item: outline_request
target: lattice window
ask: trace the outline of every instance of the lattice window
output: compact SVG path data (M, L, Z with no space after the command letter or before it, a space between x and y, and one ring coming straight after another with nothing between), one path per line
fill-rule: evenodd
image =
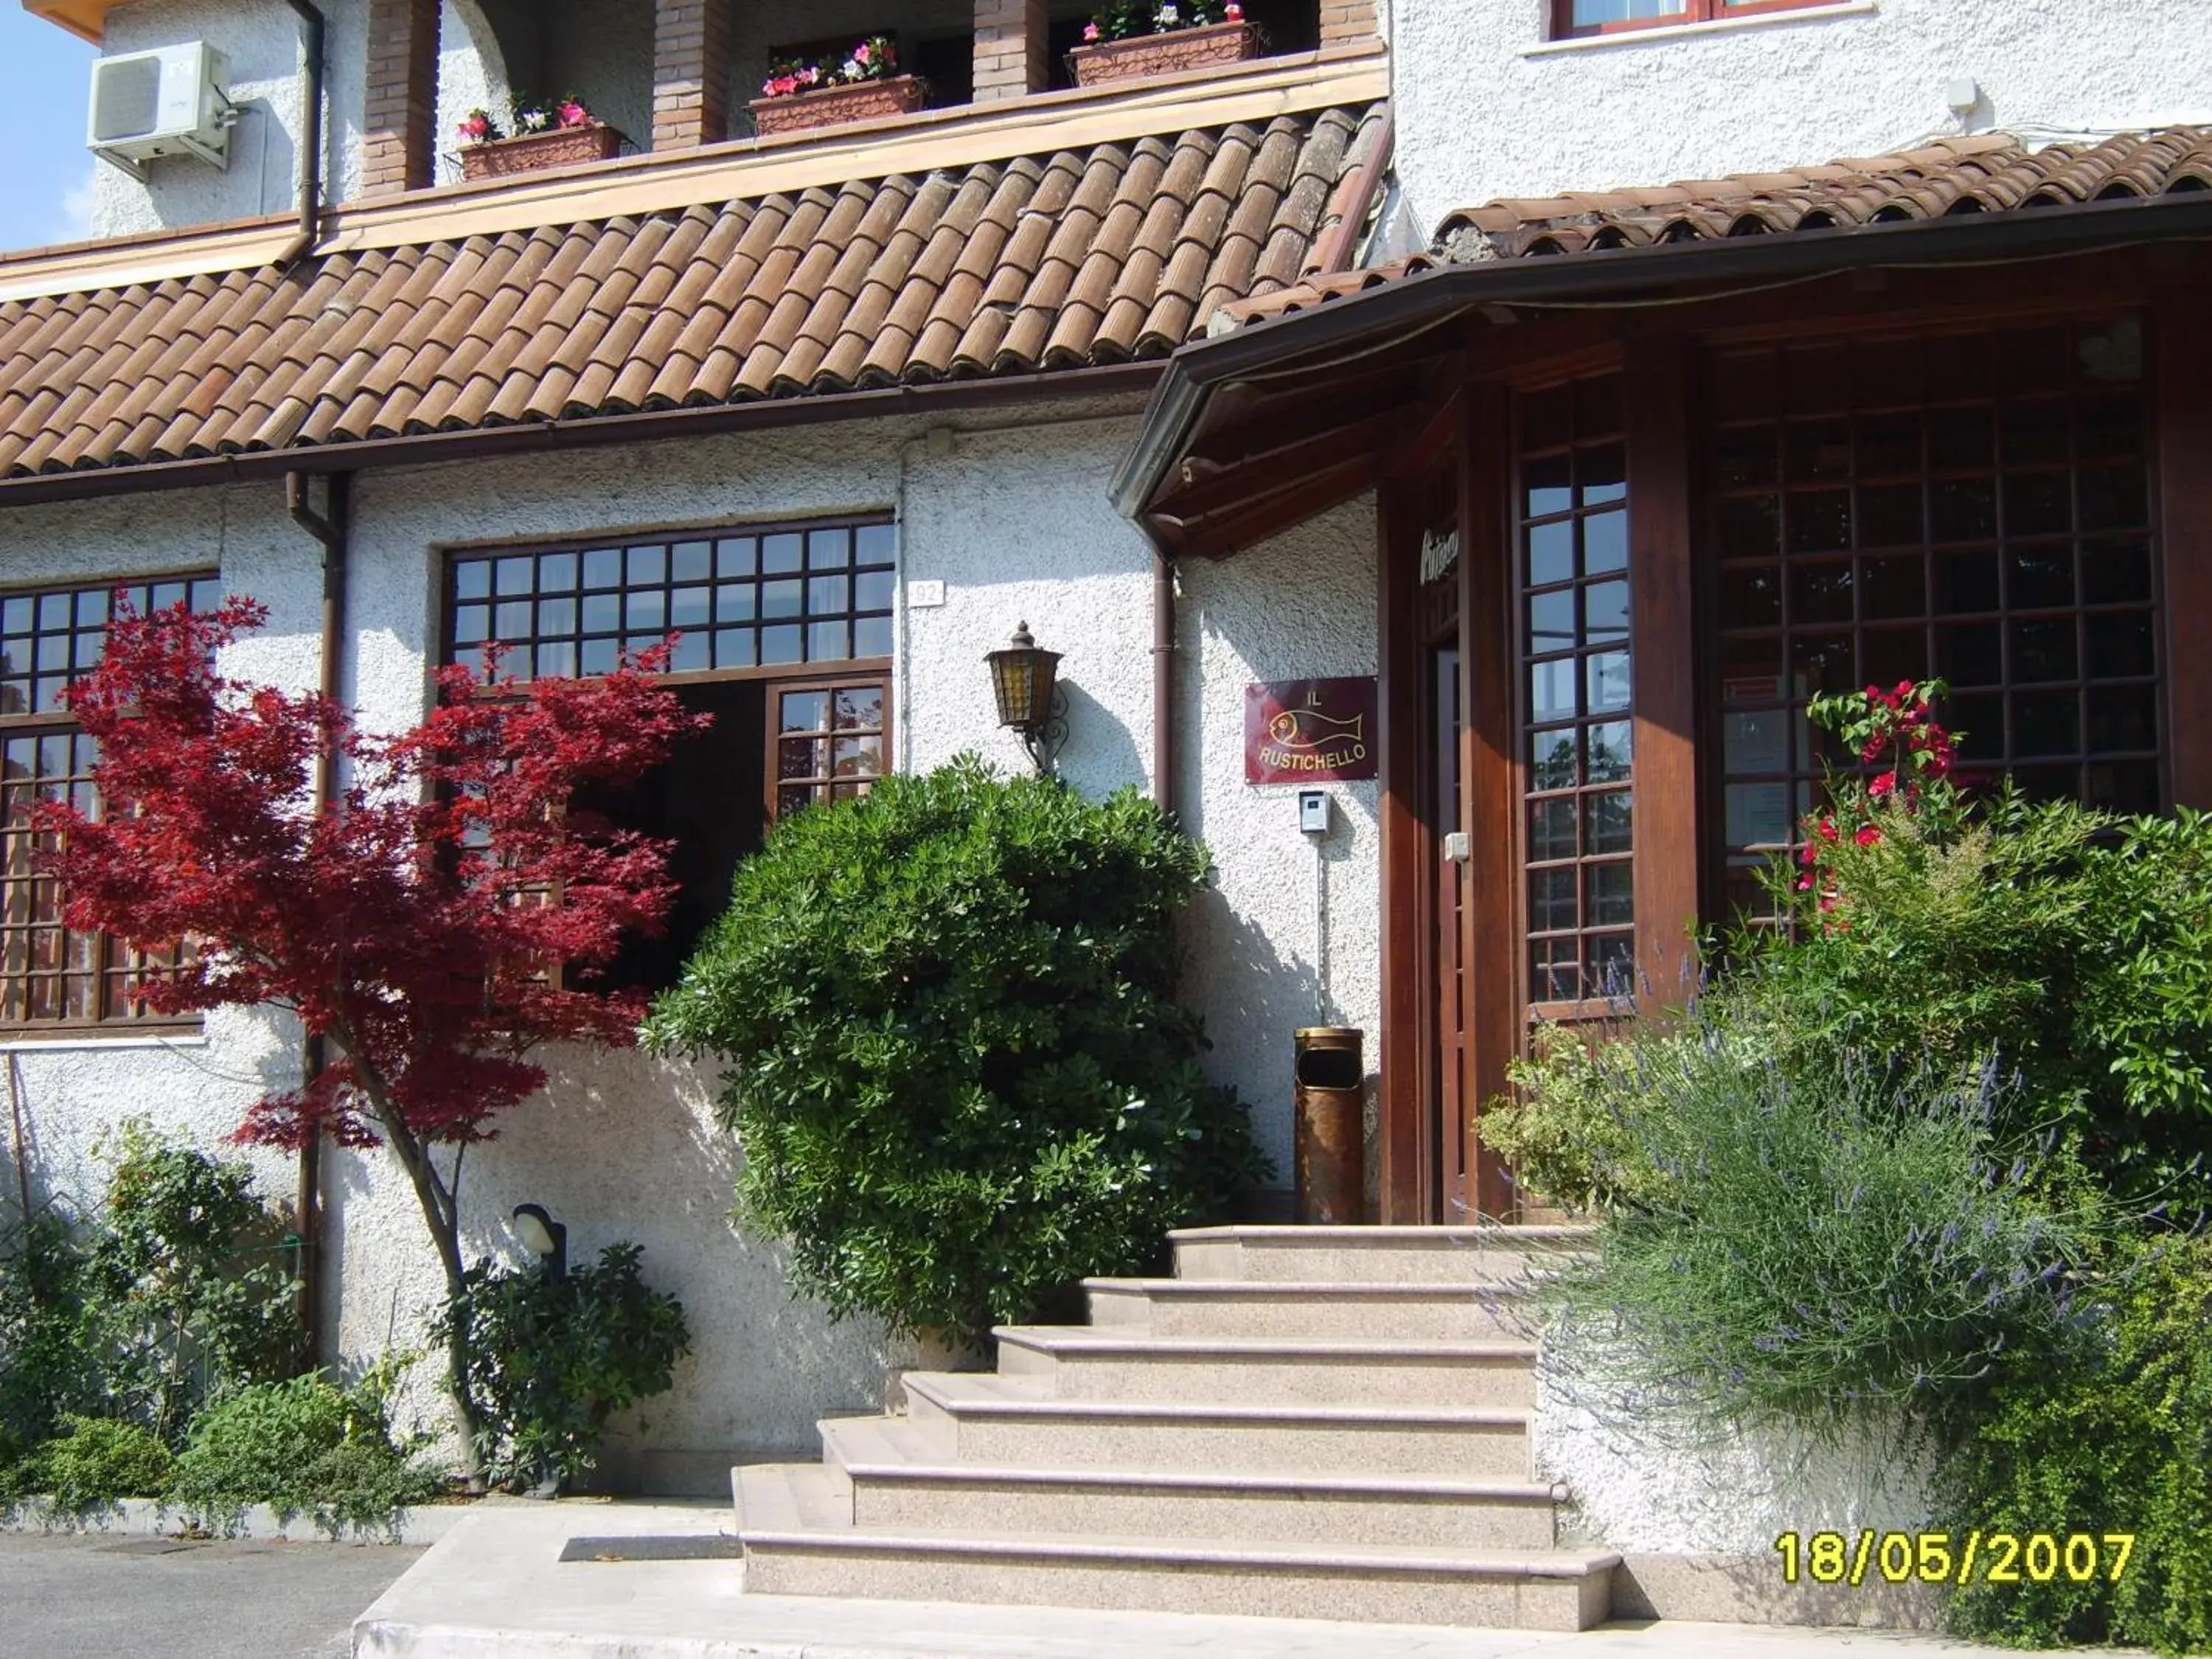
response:
M772 815L779 817L820 800L866 796L885 768L888 685L879 681L840 681L815 685L780 685L775 689Z
M1942 717L1965 733L1961 761L1970 773L2011 772L2032 793L2134 811L2161 804L2158 558L2151 509L2150 426L2139 326L2130 319L1843 347L1724 354L1712 360L1705 546L1718 615L1719 833L1731 908L1759 900L1753 871L1776 848L1791 845L1826 766L1851 763L1802 714L1811 694L1941 676L1954 688Z
M646 649L672 631L682 633L671 672L738 671L886 657L892 653L896 531L883 520L848 520L795 526L659 536L586 547L455 553L449 561L449 660L467 661L495 639L509 647L502 671L520 677L609 673L623 651Z
M1554 0L1554 36L1559 38L1592 35L1699 21L1709 21L1836 3L1832 0Z
M32 830L30 814L40 801L70 801L88 812L99 805L91 775L98 758L95 741L78 730L62 707L62 689L100 661L115 594L121 592L141 615L188 600L196 611L213 610L222 600L221 585L212 574L0 595L0 1028L15 1030L125 1025L191 1027L197 1019L164 1019L139 1010L128 992L148 976L172 972L185 957L178 951L135 952L104 935L70 930L62 921L59 883L35 870L36 854L52 848L53 840Z
M1632 758L1627 488L1617 377L1573 383L1520 400L1516 550L1523 744L1525 901L1530 1000L1540 1005L1620 994L1633 967Z

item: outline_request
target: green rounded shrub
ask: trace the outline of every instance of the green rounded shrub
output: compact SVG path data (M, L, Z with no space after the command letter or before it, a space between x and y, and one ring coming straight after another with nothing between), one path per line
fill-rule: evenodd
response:
M59 1510L77 1514L128 1498L155 1498L164 1493L174 1462L169 1448L147 1429L135 1423L72 1416L66 1419L67 1433L42 1447L33 1461L36 1475Z
M1971 1436L1945 1469L1942 1521L1961 1537L1972 1531L2097 1536L2104 1567L2082 1583L2061 1571L2045 1583L1976 1583L1958 1596L1954 1620L1963 1632L2030 1646L2098 1642L2153 1647L2168 1654L2212 1652L2212 1237L2168 1238L2143 1243L2087 1296L2097 1322L2095 1342L2067 1364L2042 1352L2024 1353L2005 1369ZM2106 1534L2134 1534L2132 1551L2117 1581Z
M1140 1271L1160 1250L1168 1228L1209 1216L1265 1174L1241 1105L1200 1073L1200 1029L1176 1000L1181 963L1176 921L1206 883L1206 854L1130 789L1095 802L1044 778L1005 779L970 756L931 775L884 779L869 799L812 808L784 821L736 876L732 903L647 1027L657 1046L727 1055L722 1120L741 1139L740 1213L790 1242L799 1282L841 1316L872 1312L899 1328L941 1326L972 1340L995 1322L1024 1320L1083 1275Z
M484 1263L469 1271L465 1293L445 1309L433 1338L443 1344L458 1318L467 1321L470 1386L484 1432L479 1452L488 1480L519 1490L551 1477L570 1480L594 1467L596 1446L611 1414L672 1388L676 1364L690 1347L688 1324L680 1302L646 1287L641 1275L641 1246L621 1242L606 1247L599 1261L553 1279L534 1268L518 1272Z

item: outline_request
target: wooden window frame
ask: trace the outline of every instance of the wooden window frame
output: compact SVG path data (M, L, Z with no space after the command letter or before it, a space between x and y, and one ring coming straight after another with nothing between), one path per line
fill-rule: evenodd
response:
M1742 347L1710 339L1701 353L1702 394L1681 417L1702 458L1693 485L1698 581L1723 589L1733 578L1717 525L1722 501L1731 495L1819 492L1820 480L1791 480L1779 465L1772 483L1731 486L1718 475L1722 434L1771 425L1780 433L1839 424L1851 430L1850 469L1829 487L1852 492L1854 506L1844 546L1793 549L1778 527L1777 621L1731 627L1721 604L1700 613L1698 645L1705 829L1698 850L1704 915L1716 925L1739 915L1741 894L1729 892L1729 868L1743 867L1744 852L1727 842L1726 788L1765 779L1729 767L1726 742L1728 716L1747 710L1727 699L1729 639L1776 638L1786 688L1796 641L1827 635L1852 641L1855 686L1881 672L1863 659L1867 636L1920 633L1929 656L1916 678L1945 670L1934 641L1945 629L1995 629L2002 663L1996 679L1954 685L1954 702L1996 706L1997 752L1962 760L1968 774L2075 771L2075 799L2087 769L2101 765L2151 769L2151 794L2117 810L2166 811L2176 797L2177 730L2172 690L2178 662L2161 485L2159 371L2147 331L2142 377L2104 386L2073 370L2062 386L1998 384L1937 397L1846 399L1841 410L1790 400L1771 418L1724 415L1714 407L1713 365ZM1988 462L1945 462L1924 447L1917 471L1890 470L1869 481L1859 454L1864 426L1896 415L1931 422L1961 410L1986 412L1994 434ZM1799 620L1794 611L1799 574L1825 566L1849 567L1855 591L1868 562L1899 564L1917 552L1923 602L1913 615L1868 618L1856 601L1849 618ZM1935 351L1951 340L1990 343L2017 329L2074 331L2143 318L2142 308L2122 302L2030 317L1992 317L1978 326L1792 337L1787 345L1813 351L1861 349L1867 340ZM1892 478L1920 482L1923 521L1920 543L1865 542L1857 503L1869 488L1885 488ZM2141 595L2095 597L2081 583L2088 546L2138 540L2147 545L2148 591ZM2090 714L2096 693L2117 694L2145 690L2152 706L2152 741L2148 750L2097 745ZM2014 727L2022 699L2070 696L2079 721L2070 751L2020 753ZM2063 476L2075 512L2068 529L2014 529L2009 521L2014 480ZM2081 514L2082 479L2142 468L2143 518L2130 525L2091 523ZM2073 625L2072 672L2039 678L2015 671L2016 629L2063 617ZM2096 668L2092 627L2099 617L2146 617L2153 654L2148 672ZM2007 410L2023 405L2058 405L2065 410L2065 458L2007 456ZM1996 517L1987 535L1943 535L1934 522L1936 494L1946 482L1977 482L1990 479ZM2059 544L2069 550L2073 597L2064 602L2015 597L2010 564ZM2141 410L2141 445L2136 454L2084 448L2085 411L2124 402L2132 392ZM1982 606L1947 605L1938 594L1937 561L1988 556L1992 599ZM1764 849L1770 857L1797 847L1803 812L1820 803L1817 732L1809 754L1775 777L1791 790L1788 842ZM1954 714L1977 750L1988 735L1988 719ZM1798 701L1789 697L1778 708L1759 702L1748 711L1785 718Z
M854 785L863 796L889 771L895 714L893 678L887 663L877 668L858 665L854 672L776 680L765 690L763 798L767 823L775 823L787 810L781 801L786 788L805 788L817 793ZM830 726L803 732L782 730L781 702L785 696L819 692L831 694L833 712L836 692L859 689L875 690L881 698L881 714L877 726L842 728L847 739L874 736L878 744L878 771L842 779L832 771L791 778L783 778L779 769L782 744L791 741L839 741L841 729L836 726L834 711Z
M36 912L38 885L33 887L33 914L19 923L7 914L17 882L55 885L54 878L6 871L13 842L30 832L9 828L0 817L0 1040L33 1041L45 1037L100 1040L159 1035L192 1035L204 1028L198 1014L167 1016L137 1012L120 986L145 967L104 932L84 935ZM27 601L33 618L29 629L0 632L9 643L27 639L34 655L28 675L5 674L0 684L25 687L31 706L16 712L0 712L0 756L15 743L29 740L35 758L27 786L38 794L47 783L58 783L82 805L93 799L89 770L81 770L75 746L84 733L66 709L38 707L40 680L76 678L92 666L77 647L91 627L78 614L85 598L100 595L110 606L118 590L143 591L142 611L174 602L160 591L174 586L187 599L195 585L219 583L216 569L198 568L182 572L161 572L88 582L48 583L0 591L0 611ZM37 976L65 978L73 972L90 976L90 1016L9 1018L4 1014L14 997L15 977L7 969L8 939L18 932L34 934L49 927L59 930L62 964ZM36 659L45 641L70 641L71 661L40 676ZM46 626L36 620L46 600L66 598L72 613L67 626ZM46 770L45 745L58 740L69 746L60 774ZM86 940L90 959L82 969L69 967L74 945ZM0 813L5 813L14 781L0 775ZM27 966L22 975L22 1002L27 1011L32 974ZM0 613L0 631L9 619Z
M448 545L441 550L439 661L465 665L483 639L496 635L500 602L533 604L574 596L580 611L575 623L551 635L539 633L535 620L529 636L533 675L538 647L553 640L575 644L579 656L571 666L553 671L586 677L606 670L584 667L586 644L656 642L671 631L708 641L708 665L687 667L684 650L664 678L670 684L738 678L770 678L842 672L848 664L889 665L892 651L815 658L805 641L799 659L760 662L761 635L770 627L796 627L804 632L817 623L843 620L850 645L858 647L861 623L878 624L887 647L896 635L897 550L896 520L888 513L871 512L743 523L610 531L596 536ZM861 608L849 588L843 608L811 611L804 599L798 617L769 618L755 613L681 624L665 603L659 623L621 623L611 629L586 626L582 609L586 598L620 598L654 591L671 600L678 590L750 586L757 603L768 582L884 575L893 580L889 603ZM720 544L791 536L824 531L889 530L889 558L860 563L857 541L850 562L842 568L811 568L803 561L795 570L720 573ZM592 554L619 553L627 569L629 554L658 547L668 556L661 578L632 585L626 575L614 588L588 586L581 562ZM525 557L539 562L526 596L497 593L499 562ZM548 589L538 585L544 559L566 556L580 561L574 587ZM714 568L707 575L678 578L672 571L677 549L707 546ZM459 569L471 564L492 565L494 592L481 599L459 592ZM754 636L750 660L720 664L717 634L749 632ZM459 638L464 610L481 605L490 612L491 634L465 640Z
M1677 27L1690 24L1725 21L1832 5L1838 0L1742 0L1742 3L1729 3L1729 0L1683 0L1683 10L1662 16L1578 26L1573 21L1576 0L1553 0L1551 38L1556 40L1596 38Z

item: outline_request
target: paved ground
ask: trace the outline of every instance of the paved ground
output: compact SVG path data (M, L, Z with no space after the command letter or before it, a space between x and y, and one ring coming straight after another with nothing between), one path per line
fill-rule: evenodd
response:
M743 1595L741 1567L732 1561L562 1562L562 1547L574 1536L726 1534L733 1520L727 1504L618 1504L586 1510L565 1504L473 1511L362 1617L359 1659L1925 1659L1925 1656L1999 1653L1932 1638L1887 1632L1676 1623L1614 1626L1578 1635L1189 1616Z
M353 1620L424 1553L421 1549L374 1546L252 1542L190 1544L163 1539L0 1534L0 1659L346 1659Z

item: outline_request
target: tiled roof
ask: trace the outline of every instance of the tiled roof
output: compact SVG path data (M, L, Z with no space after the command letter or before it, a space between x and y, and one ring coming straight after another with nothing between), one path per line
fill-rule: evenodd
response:
M1985 213L2212 188L2212 129L2176 128L2115 137L2094 143L2061 143L2032 150L2010 136L1998 134L1944 139L1914 150L1778 173L1754 173L1644 189L1502 200L1449 215L1438 231L1446 255L1455 260L1568 252Z
M709 405L1104 364L1168 355L1225 303L1273 293L1312 271L1316 245L1337 218L1364 210L1345 198L1383 113L1346 107L977 166L647 215L319 258L285 275L269 268L0 303L0 478L689 405Z
M2032 149L2008 135L1947 138L1911 151L1781 172L1539 198L1507 198L1450 214L1438 229L1441 259L1417 255L1358 271L1316 276L1225 307L1215 330L1314 307L1414 275L1441 263L1472 263L1776 234L1808 233L1865 224L1984 214L2212 189L2212 130L2192 126Z

